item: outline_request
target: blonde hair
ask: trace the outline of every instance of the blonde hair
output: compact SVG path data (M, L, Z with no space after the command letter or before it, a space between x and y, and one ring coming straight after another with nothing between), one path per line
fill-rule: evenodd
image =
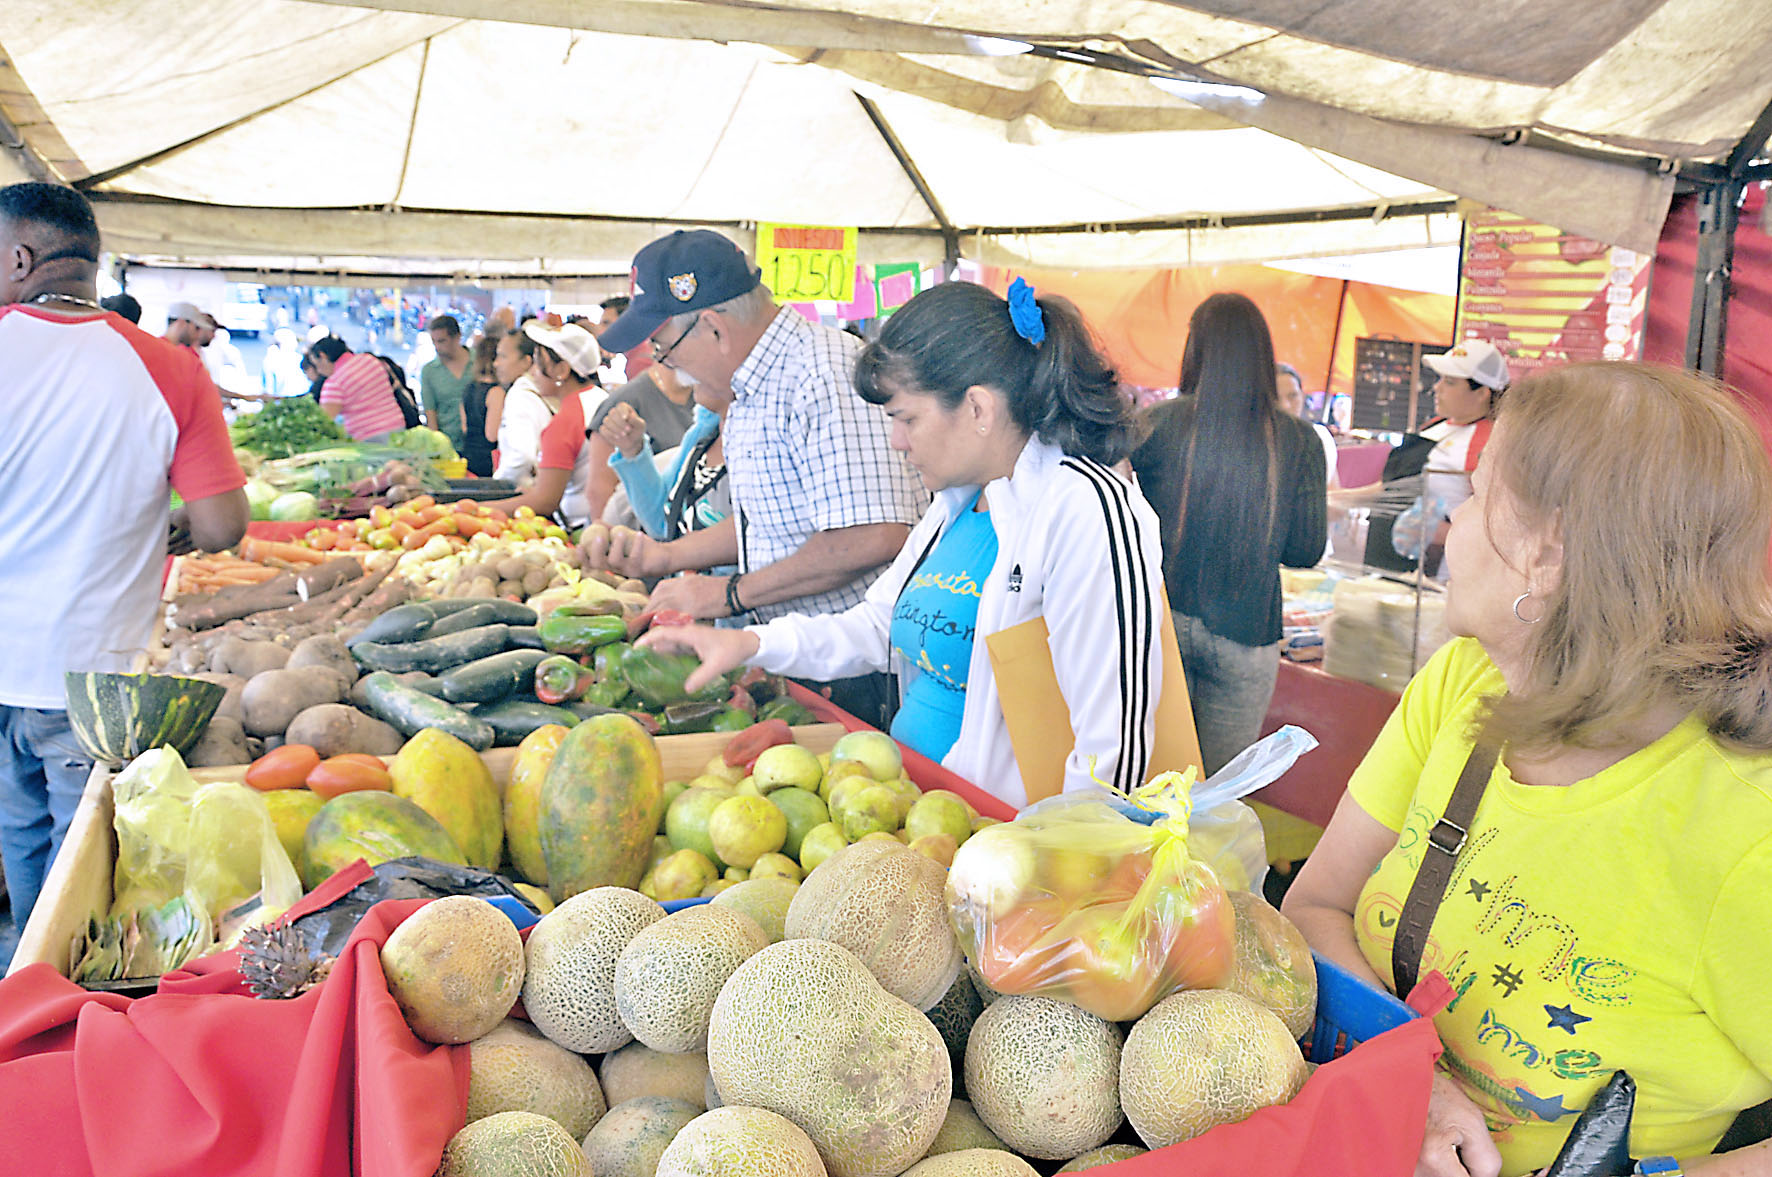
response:
M1615 745L1656 709L1671 704L1697 712L1715 736L1749 750L1772 750L1772 589L1767 576L1772 528L1772 467L1759 434L1731 393L1701 375L1643 364L1590 363L1536 372L1510 389L1501 418L1507 425L1504 444L1484 455L1492 477L1505 487L1526 524L1559 530L1564 550L1560 582L1544 601L1544 618L1529 631L1525 676L1489 716L1504 737L1532 749Z

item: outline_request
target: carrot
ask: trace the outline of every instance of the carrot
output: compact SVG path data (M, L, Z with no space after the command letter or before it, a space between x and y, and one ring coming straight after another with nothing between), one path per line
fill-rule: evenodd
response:
M422 510L436 505L436 500L431 495L422 495L407 501L403 506L413 510Z
M306 541L313 550L320 551L328 551L333 549L337 546L339 539L339 533L331 529L317 529L307 535Z
M454 533L455 524L452 517L447 516L424 526L413 530L401 540L401 546L407 550L415 550L435 536Z
M328 557L323 553L291 543L265 540L247 536L239 545L240 554L249 561L282 560L292 564L313 565L324 563Z

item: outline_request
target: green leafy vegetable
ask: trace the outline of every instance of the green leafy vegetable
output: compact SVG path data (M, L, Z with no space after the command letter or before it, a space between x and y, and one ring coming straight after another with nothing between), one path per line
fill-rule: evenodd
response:
M270 402L260 412L243 417L230 428L232 443L237 448L250 450L269 458L282 458L347 440L347 435L313 400L305 396L294 396Z

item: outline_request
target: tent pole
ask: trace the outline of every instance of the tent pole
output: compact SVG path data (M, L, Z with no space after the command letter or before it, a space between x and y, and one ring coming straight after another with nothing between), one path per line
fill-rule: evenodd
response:
M861 94L855 95L867 116L891 151L914 188L940 227L944 245L944 278L951 279L956 271L959 258L959 242L957 230L945 213L930 187L875 103Z
M1727 158L1725 178L1704 188L1700 196L1698 239L1685 360L1687 366L1718 378L1722 375L1727 336L1727 313L1740 202L1755 159L1762 155L1772 134L1772 104L1768 104Z

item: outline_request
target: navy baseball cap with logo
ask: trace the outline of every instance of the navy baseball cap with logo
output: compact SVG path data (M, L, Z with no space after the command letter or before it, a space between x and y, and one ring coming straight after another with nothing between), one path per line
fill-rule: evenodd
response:
M709 307L748 293L761 284L761 274L731 240L712 230L679 230L642 248L634 258L632 275L634 290L629 307L601 334L599 341L606 352L627 352L649 338L671 316Z

